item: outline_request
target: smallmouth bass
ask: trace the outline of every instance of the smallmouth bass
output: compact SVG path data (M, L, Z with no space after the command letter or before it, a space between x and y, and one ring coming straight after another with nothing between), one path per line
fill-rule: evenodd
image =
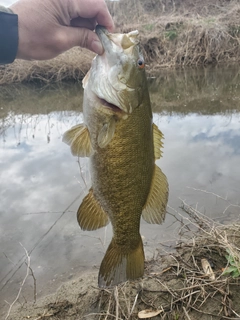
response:
M144 59L139 46L138 31L133 31L126 34L110 34L104 27L96 26L96 32L104 48L104 54L94 57L91 68L83 80L84 94L83 107L84 123L75 126L64 134L63 141L70 145L73 156L89 157L92 185L87 196L83 200L77 212L78 223L83 230L94 230L107 225L110 219L113 229L113 237L100 266L98 281L100 287L114 286L127 280L134 280L144 275L144 255L142 239L139 231L141 215L148 223L160 224L164 221L168 196L168 183L166 177L159 167L155 164L155 160L161 158L161 151L163 135L152 121L152 113L144 66Z

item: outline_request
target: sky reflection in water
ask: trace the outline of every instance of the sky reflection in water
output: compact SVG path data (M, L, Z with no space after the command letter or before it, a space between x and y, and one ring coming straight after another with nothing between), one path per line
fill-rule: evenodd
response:
M88 165L86 159L80 159L80 164L71 154L68 146L61 142L63 132L82 120L82 114L73 110L69 100L65 111L59 110L59 100L49 101L49 105L45 106L47 98L42 109L47 108L47 112L35 114L35 104L32 105L32 112L14 110L12 103L20 101L14 98L1 103L4 112L1 118L2 124L0 128L0 197L1 201L0 214L0 240L1 244L0 257L0 296L11 301L10 297L14 295L18 286L26 271L24 264L6 286L6 282L23 262L24 251L20 243L31 253L31 265L38 282L37 293L48 293L47 286L53 290L58 287L61 281L66 280L84 270L100 263L111 237L111 226L92 232L84 232L79 229L76 218L76 211L90 184ZM182 112L174 110L179 99L173 100L171 107L167 106L160 110L154 109L154 121L165 135L163 157L157 162L168 178L170 190L169 206L177 210L181 204L181 199L186 200L188 204L193 205L212 218L225 222L239 218L239 196L240 174L239 170L240 156L240 113L235 109L229 112L222 107L211 115L189 110ZM177 238L179 227L173 215L168 215L165 222L162 226L150 225L142 221L141 232L145 239L146 255L149 259L153 255L158 243L171 241ZM33 297L29 290L33 285L30 278L26 284L26 297ZM227 197L227 201L205 192L195 190L192 188L204 190L217 194L223 198ZM193 101L185 99L179 103L185 106ZM211 97L209 97L209 108L205 105L206 110L211 109ZM230 207L224 212L231 203L235 205ZM55 97L60 94L55 90ZM201 97L197 96L198 104ZM175 212L169 208L170 213Z

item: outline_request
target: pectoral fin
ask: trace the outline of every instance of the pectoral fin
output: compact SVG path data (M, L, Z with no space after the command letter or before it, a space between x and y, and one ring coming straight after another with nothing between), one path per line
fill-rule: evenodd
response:
M105 123L99 133L98 138L98 144L100 148L104 148L105 147L109 144L113 137L115 132L116 122L117 121L113 118L112 118L106 123Z
M162 133L158 128L157 125L153 124L153 137L154 149L154 153L155 159L159 159L161 157L162 153L161 149L163 146L162 140L164 137Z
M155 165L153 177L151 186L149 194L145 205L143 209L142 216L145 221L149 223L161 224L164 220L166 211L166 207L168 199L168 184L166 176L163 173L160 168L156 165Z
M99 228L106 226L109 222L109 220L108 216L102 208L96 198L94 197L92 189L90 189L88 194L83 200L78 210L77 215L77 219L80 226L83 230L89 230L89 231L98 229Z
M93 151L91 143L90 135L88 129L85 125L86 124L80 124L73 127L69 130L65 132L63 136L63 140L66 144L70 145L72 154L75 156L84 157L89 157L92 153Z

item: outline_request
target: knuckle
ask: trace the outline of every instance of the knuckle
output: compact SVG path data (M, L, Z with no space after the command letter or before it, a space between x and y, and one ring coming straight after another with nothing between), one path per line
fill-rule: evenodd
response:
M57 33L56 31L54 38L52 39L54 51L58 52L62 52L66 50L67 50L68 43L66 42L68 42L66 37L62 31L58 31Z

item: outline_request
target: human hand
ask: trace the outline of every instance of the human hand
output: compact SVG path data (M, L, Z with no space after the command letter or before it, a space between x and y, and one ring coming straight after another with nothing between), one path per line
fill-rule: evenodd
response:
M44 60L53 58L59 54L75 46L79 46L84 47L98 54L103 54L103 47L97 36L93 31L97 24L104 25L111 33L114 28L113 21L104 0L19 0L10 7L14 13L18 15L19 33L19 43L18 47L17 58L29 60Z

